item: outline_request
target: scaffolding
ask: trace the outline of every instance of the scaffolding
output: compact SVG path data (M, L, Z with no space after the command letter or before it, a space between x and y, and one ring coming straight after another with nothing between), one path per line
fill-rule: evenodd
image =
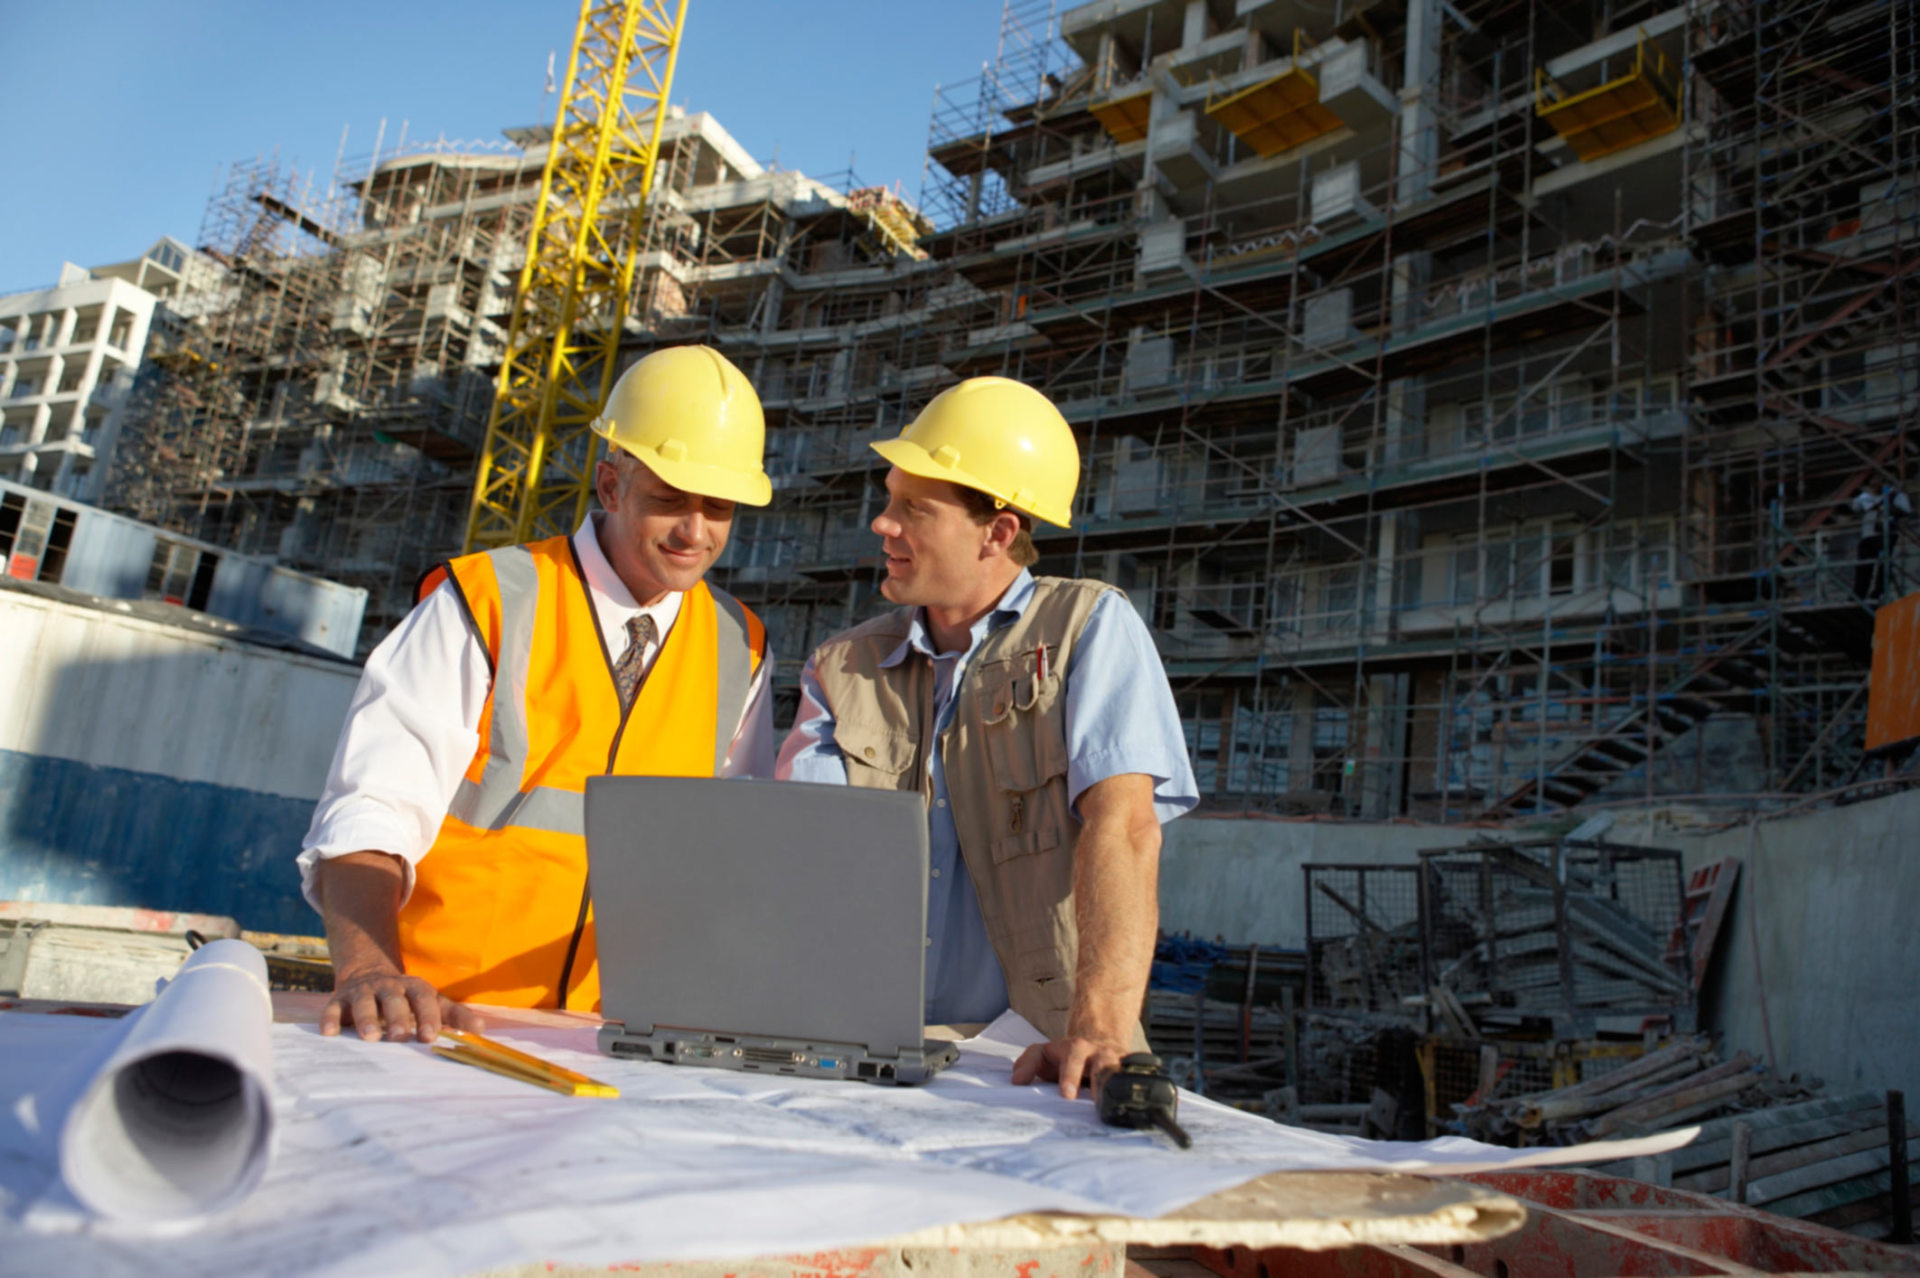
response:
M369 589L364 648L406 613L421 572L458 546L476 456L493 398L487 370L497 365L526 225L526 207L539 164L514 144L385 141L384 127L371 155L340 158L328 183L294 176L273 159L231 165L208 207L201 243L227 270L218 288L173 301L156 325L155 351L141 372L107 503L209 541Z
M1857 499L1905 484L1905 423L1917 404L1911 322L1916 47L1910 9L1878 0L1834 4L1246 3L1025 4L1008 2L999 54L978 80L936 93L922 205L938 225L906 277L933 305L912 333L821 329L818 314L762 311L754 340L771 353L828 346L866 407L839 422L790 409L792 366L770 358L753 373L778 416L783 489L774 509L742 524L727 562L736 588L769 608L781 656L798 661L826 631L883 607L871 533L880 476L861 446L957 378L994 372L1030 381L1054 398L1083 439L1084 476L1073 531L1040 530L1041 571L1098 577L1126 589L1153 631L1173 682L1207 805L1217 808L1456 819L1533 815L1663 794L1755 795L1826 789L1859 778L1872 605L1912 580L1911 541L1883 534L1866 562ZM890 392L861 371L884 348ZM817 584L771 588L781 569Z

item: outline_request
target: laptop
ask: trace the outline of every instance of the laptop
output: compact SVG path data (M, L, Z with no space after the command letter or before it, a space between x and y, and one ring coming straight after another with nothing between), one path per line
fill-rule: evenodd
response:
M826 785L761 781L621 776L589 779L585 793L586 836L604 1019L599 1048L616 1057L764 1073L902 1085L924 1083L958 1057L953 1044L927 1041L923 1019L929 850L924 802L918 794Z

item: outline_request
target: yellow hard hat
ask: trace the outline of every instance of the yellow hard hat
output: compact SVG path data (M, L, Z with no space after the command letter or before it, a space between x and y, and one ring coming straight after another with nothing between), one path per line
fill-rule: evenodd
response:
M595 434L639 459L665 482L683 491L763 507L771 501L772 486L763 466L765 427L761 402L747 377L720 352L705 346L683 346L656 351L635 363L620 376L591 428Z
M1068 528L1079 475L1079 451L1071 429L1061 413L1041 392L1016 381L999 377L975 377L950 388L933 398L899 437L870 445L886 460L907 474L967 486L1047 523Z

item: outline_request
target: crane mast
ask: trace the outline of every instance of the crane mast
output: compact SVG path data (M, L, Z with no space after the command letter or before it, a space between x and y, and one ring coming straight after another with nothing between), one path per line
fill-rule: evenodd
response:
M686 0L584 0L559 101L468 516L463 548L481 550L573 531L588 510L597 441L589 429L618 372L618 349L644 239L649 199L686 9Z

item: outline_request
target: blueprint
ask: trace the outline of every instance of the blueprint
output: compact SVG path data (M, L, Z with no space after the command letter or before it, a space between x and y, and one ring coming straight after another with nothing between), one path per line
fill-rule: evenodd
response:
M155 998L103 1032L94 1058L49 1080L37 1096L48 1110L61 1110L60 1163L66 1188L96 1214L132 1221L160 1222L215 1214L247 1198L268 1169L273 1140L271 1006L265 962L257 948L228 938L203 945L164 986Z
M272 1026L278 1152L260 1187L235 1207L192 1224L135 1224L91 1214L65 1190L45 1138L44 1086L97 1046L103 1023L0 1012L0 1231L9 1268L117 1275L222 1271L464 1273L539 1260L580 1264L791 1253L873 1242L923 1229L1040 1210L1153 1217L1273 1170L1461 1171L1626 1157L1677 1147L1690 1133L1608 1145L1517 1151L1452 1139L1423 1143L1376 1143L1288 1128L1183 1093L1180 1116L1195 1144L1184 1153L1158 1134L1105 1128L1087 1098L1065 1102L1051 1085L1012 1086L1011 1062L1036 1033L1011 1013L963 1046L958 1063L926 1087L897 1089L612 1060L596 1053L592 1029L492 1029L491 1036L619 1086L620 1100L568 1098L431 1057L423 1046L320 1037L311 1025Z

